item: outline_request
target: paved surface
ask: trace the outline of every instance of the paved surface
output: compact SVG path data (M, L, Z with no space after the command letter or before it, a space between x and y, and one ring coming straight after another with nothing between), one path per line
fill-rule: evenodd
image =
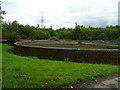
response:
M120 90L120 77L115 77L115 78L104 80L99 83L98 83L94 85L90 87L92 88L119 88Z
M106 88L110 89L114 89L112 88L116 89L115 88L120 90L120 76L118 75L112 75L114 76L110 76L102 78L97 79L91 82L82 83L75 85L66 87L69 88L105 88L108 89Z

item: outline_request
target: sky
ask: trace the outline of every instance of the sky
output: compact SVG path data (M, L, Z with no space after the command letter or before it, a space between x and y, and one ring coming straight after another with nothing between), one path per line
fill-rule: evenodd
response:
M52 26L54 29L66 27L64 28L74 28L77 21L78 25L83 25L86 27L90 26L95 27L103 27L107 25L117 25L118 23L118 4L119 0L2 0L2 5L1 3L2 9L3 10L4 10L8 13L4 15L4 20L2 21L11 21L11 22L16 20L19 23L23 25L30 25L37 26L39 23L41 27L41 16L43 11L43 17L44 21L43 25L48 28L52 25Z

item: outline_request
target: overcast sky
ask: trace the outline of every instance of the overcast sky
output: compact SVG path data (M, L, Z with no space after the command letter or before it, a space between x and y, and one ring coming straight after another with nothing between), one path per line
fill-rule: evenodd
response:
M49 27L52 25L54 29L62 27L71 28L73 28L74 27L76 22L80 25L98 27L102 27L108 25L117 25L118 23L118 1L120 0L2 0L2 9L6 11L7 13L8 14L4 15L4 21L7 20L13 21L16 20L21 24L25 25L27 24L31 25L36 26L42 22L40 22L41 16L41 12L43 12L44 18L44 26Z

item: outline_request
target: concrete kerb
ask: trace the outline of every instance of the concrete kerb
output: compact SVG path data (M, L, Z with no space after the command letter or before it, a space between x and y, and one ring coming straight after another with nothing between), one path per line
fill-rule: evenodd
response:
M88 49L74 48L62 48L56 47L58 48L54 47L48 47L44 46L46 47L41 46L37 46L25 45L21 45L25 43L32 42L30 41L26 42L28 41L24 42L15 42L14 45L26 47L37 48L41 48L54 49L58 49L71 50L84 50L97 51L119 51L120 49ZM34 41L33 42L34 44ZM111 46L112 46L112 45L111 44ZM118 45L117 44L117 46L118 46ZM120 45L119 44L119 46L120 46Z

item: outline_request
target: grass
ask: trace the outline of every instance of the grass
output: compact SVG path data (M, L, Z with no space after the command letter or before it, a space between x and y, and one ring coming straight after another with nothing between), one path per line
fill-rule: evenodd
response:
M42 88L57 87L71 85L82 82L90 81L95 79L99 77L103 77L114 74L120 74L120 72L118 72L118 66L111 65L97 64L78 63L69 62L61 61L53 61L42 59L33 58L29 57L24 57L18 56L8 53L8 50L12 49L13 47L6 44L2 44L3 48L2 55L3 55L2 66L3 83L2 84L3 88Z

